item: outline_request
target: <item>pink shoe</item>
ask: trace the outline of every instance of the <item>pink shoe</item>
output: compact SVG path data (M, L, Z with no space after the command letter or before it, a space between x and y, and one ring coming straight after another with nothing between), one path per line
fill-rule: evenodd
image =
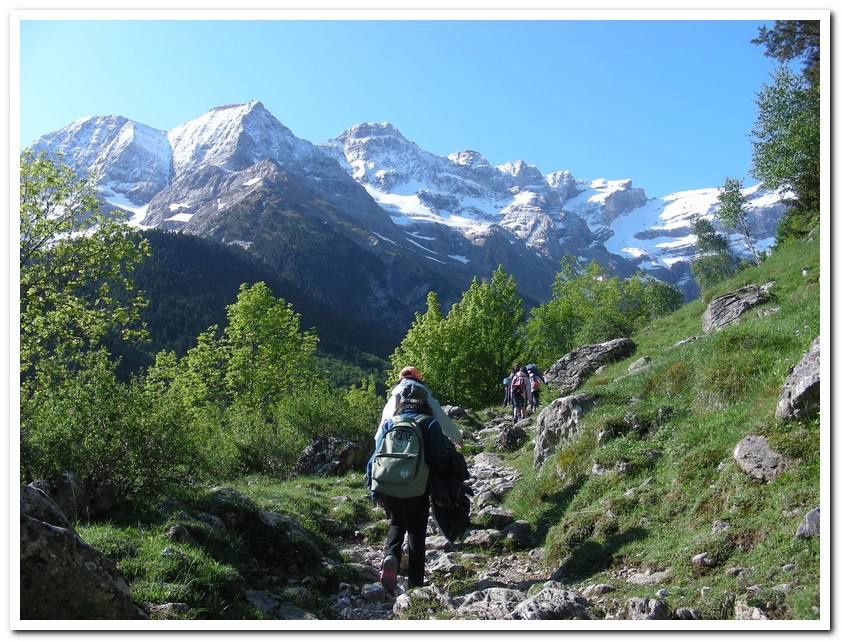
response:
M380 581L384 588L389 592L394 592L397 584L397 561L395 557L390 554L383 559L382 566L379 576Z

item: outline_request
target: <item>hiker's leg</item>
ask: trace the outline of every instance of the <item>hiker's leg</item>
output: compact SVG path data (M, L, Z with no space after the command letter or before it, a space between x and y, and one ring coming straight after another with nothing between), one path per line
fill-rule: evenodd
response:
M406 514L405 509L402 503L405 499L399 499L391 497L383 497L383 502L388 516L390 520L384 551L384 556L394 555L399 568L402 555L402 546L406 530Z
M409 587L422 586L425 572L425 541L429 509L429 495L424 496L407 499L407 507L410 511L411 521L408 525L409 561L408 574Z

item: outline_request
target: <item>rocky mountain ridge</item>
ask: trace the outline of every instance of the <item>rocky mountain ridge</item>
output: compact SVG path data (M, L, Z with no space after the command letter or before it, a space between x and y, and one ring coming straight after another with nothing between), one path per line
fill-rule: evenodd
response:
M688 298L697 293L688 268L695 246L688 226L691 215L711 216L717 189L687 191L652 199L629 180L579 180L568 170L546 174L521 159L494 167L479 151L462 150L443 157L425 151L389 123L360 123L319 146L297 137L258 101L217 107L166 132L117 116L88 117L40 138L30 149L61 156L78 171L92 174L103 201L126 212L131 225L181 231L240 246L256 254L280 273L306 283L337 308L346 292L355 291L356 313L407 326L431 289L438 291L445 306L455 301L473 276L486 277L500 264L514 276L529 305L547 299L559 259L568 253L586 261L594 260L623 276L641 269L680 286ZM780 195L756 187L745 190L759 247L768 247L784 208ZM330 257L331 269L324 273L324 256ZM338 273L342 286L328 282Z

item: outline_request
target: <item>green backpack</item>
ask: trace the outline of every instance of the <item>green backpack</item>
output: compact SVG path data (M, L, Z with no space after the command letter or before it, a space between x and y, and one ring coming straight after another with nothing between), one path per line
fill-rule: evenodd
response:
M371 490L384 495L399 498L408 498L423 495L426 491L429 475L429 466L425 461L423 449L422 421L430 418L422 415L410 416L395 416L393 426L385 433L373 458L371 474Z

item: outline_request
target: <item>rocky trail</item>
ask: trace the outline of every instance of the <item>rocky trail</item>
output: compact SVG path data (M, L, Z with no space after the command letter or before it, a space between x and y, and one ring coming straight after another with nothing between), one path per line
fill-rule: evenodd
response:
M499 456L484 451L467 458L471 475L468 484L474 493L471 509L471 528L459 542L453 544L443 536L431 515L427 531L426 582L422 588L407 591L405 576L400 576L395 594L388 594L377 579L382 556L382 540L351 544L341 548L342 557L356 564L360 580L354 583L342 583L336 596L335 609L341 619L389 619L411 613L417 617L425 611L450 614L454 618L489 619L502 618L526 599L526 592L533 586L551 580L542 564L543 549L537 546L528 523L515 520L512 514L499 506L520 476L518 471L504 465ZM502 431L499 424L510 430L512 421L504 419L485 429L485 435ZM401 571L405 570L406 556Z

